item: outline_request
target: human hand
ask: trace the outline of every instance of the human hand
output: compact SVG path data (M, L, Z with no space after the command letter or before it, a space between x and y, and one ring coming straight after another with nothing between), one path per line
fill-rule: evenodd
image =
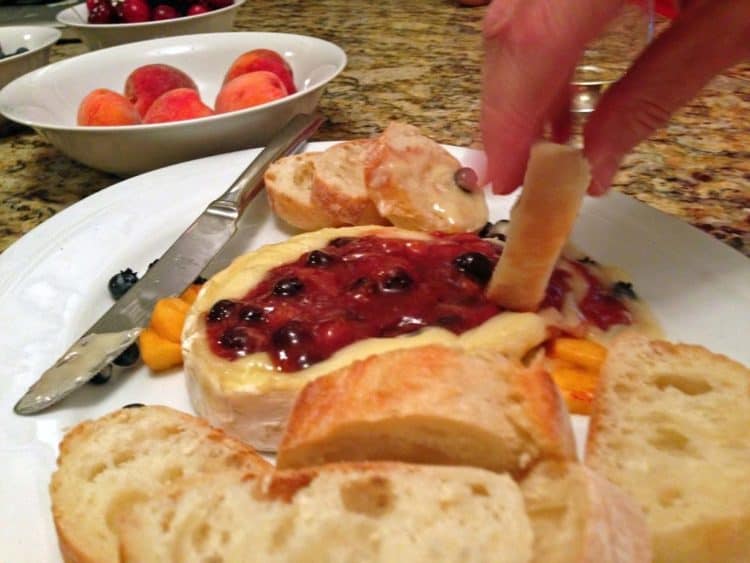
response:
M484 24L486 53L483 74L481 128L487 159L487 179L497 194L508 194L521 184L531 146L549 123L553 141L564 142L570 137L570 78L586 44L595 38L617 14L624 0L579 0L572 10L570 0L495 0L488 9ZM622 158L637 144L667 122L671 114L688 101L714 76L726 68L750 56L750 0L693 0L686 5L670 27L648 46L624 76L604 93L584 127L584 150L593 171L589 194L600 195L607 191Z

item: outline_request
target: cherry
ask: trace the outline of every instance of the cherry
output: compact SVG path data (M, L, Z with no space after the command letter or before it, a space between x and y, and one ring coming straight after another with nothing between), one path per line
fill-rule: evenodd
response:
M159 4L153 9L152 14L152 19L156 21L159 20L164 20L171 19L179 17L178 11L173 7L169 5L165 4Z
M207 0L209 8L213 10L223 8L229 6L233 4L233 0Z
M135 23L150 21L151 12L150 8L146 0L124 0L122 8L122 14L123 20L127 23Z
M189 16L202 14L207 12L210 10L206 6L200 3L196 3L189 6L186 13Z
M89 9L88 20L89 23L98 24L105 24L112 23L114 20L115 13L110 4L106 2L100 2Z

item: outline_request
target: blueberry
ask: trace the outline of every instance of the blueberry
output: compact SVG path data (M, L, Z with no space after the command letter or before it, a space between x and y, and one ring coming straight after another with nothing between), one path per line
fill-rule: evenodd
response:
M195 284L199 285L203 285L207 280L205 277L198 275L193 282Z
M306 261L306 265L314 267L324 267L330 265L334 259L331 255L321 251L317 250L310 252Z
M118 300L133 286L137 283L138 279L137 273L128 268L115 275L109 280L108 285L109 291L113 299Z
M102 385L108 383L112 376L112 365L107 365L99 372L90 379L89 383L96 385Z
M461 272L478 282L484 284L488 282L492 274L493 267L491 261L484 254L477 252L468 252L455 258L453 262L454 266Z
M231 316L235 308L235 304L232 300L222 299L217 302L212 306L207 315L207 320L210 322L218 322Z
M134 343L127 348L118 356L113 360L114 364L121 367L129 367L135 364L138 360L140 356L138 345Z
M16 55L24 53L29 51L29 49L25 47L18 47L14 54Z
M279 280L274 286L273 291L275 295L288 297L296 295L304 289L304 283L296 277L287 277Z
M246 306L241 308L239 312L239 319L244 322L253 324L261 322L265 319L265 315L262 309L252 306Z
M328 244L334 247L339 248L347 245L354 240L352 237L338 237L331 240Z
M277 349L285 349L298 346L309 340L310 336L305 327L300 323L295 321L291 321L274 332L271 338L272 345Z
M632 283L621 281L616 281L612 287L612 293L615 297L622 298L637 299L637 295L633 288Z
M247 333L241 327L234 327L225 331L219 339L219 344L225 348L237 350L247 350L249 341Z
M145 407L146 405L142 403L129 403L131 404L127 404L122 407L124 409L134 408L138 408Z
M404 270L400 268L397 268L386 276L380 283L380 290L386 293L396 293L406 291L413 285L413 281L410 275Z

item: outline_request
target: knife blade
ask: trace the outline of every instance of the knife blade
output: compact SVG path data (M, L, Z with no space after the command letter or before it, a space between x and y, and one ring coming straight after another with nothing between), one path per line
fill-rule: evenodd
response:
M222 195L211 203L136 284L129 290L66 351L54 365L44 372L15 405L14 410L17 414L25 415L37 413L55 404L86 383L132 344L149 321L154 304L162 297L178 294L190 285L235 233L238 220L251 201L263 190L263 174L270 164L277 159L297 151L326 119L318 114L300 114L290 120Z

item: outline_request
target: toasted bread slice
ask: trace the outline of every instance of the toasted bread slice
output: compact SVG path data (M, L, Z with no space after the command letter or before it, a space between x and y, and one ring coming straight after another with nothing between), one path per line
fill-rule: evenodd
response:
M655 562L706 563L710 562L735 563L750 561L750 388L750 369L698 346L674 344L629 335L618 338L611 348L602 371L587 444L586 463L631 494L645 510L653 541Z
M479 191L469 193L458 187L454 178L461 165L455 158L436 142L423 135L414 126L393 122L372 142L366 158L365 176L368 192L380 214L399 227L429 232L438 231L455 233L477 230L487 222L488 211L483 193Z
M364 168L365 158L372 141L367 139L339 143L322 152L316 159L314 181L311 196L312 203L343 224L356 225L383 224L388 222L379 214L366 189Z
M526 367L498 353L485 350L465 352L458 348L432 345L386 353L370 357L310 383L304 388L295 405L278 453L278 467L300 467L337 461L390 460L416 463L475 466L519 476L532 464L543 458L575 459L574 440L566 408L549 376L537 366Z
M264 178L269 204L278 217L296 228L308 231L345 224L328 215L322 208L313 203L311 199L315 174L315 163L321 153L305 153L281 158L270 165L265 174Z
M545 461L534 467L521 483L523 495L534 533L534 563L651 563L651 543L644 515L635 501L620 489L592 470L576 462Z
M268 469L270 465L252 449L195 417L161 406L122 409L96 420L82 422L67 433L61 444L57 470L53 474L50 489L53 516L63 556L66 561L82 563L119 562L117 541L113 528L117 511L137 500L159 492L168 484L196 475L202 476L219 471L236 470L244 473Z
M349 562L366 563L404 561L412 563L452 562L523 563L530 561L532 537L518 486L509 477L474 468L433 467L375 463L354 465L346 464L294 471L280 471L258 477L252 474L242 478L234 474L179 485L163 496L133 505L122 517L119 527L123 560L137 562L287 563Z
M546 141L533 146L521 194L513 208L505 246L487 288L488 297L505 308L516 311L536 311L543 300L549 281L562 250L569 237L590 180L589 166L580 150Z

